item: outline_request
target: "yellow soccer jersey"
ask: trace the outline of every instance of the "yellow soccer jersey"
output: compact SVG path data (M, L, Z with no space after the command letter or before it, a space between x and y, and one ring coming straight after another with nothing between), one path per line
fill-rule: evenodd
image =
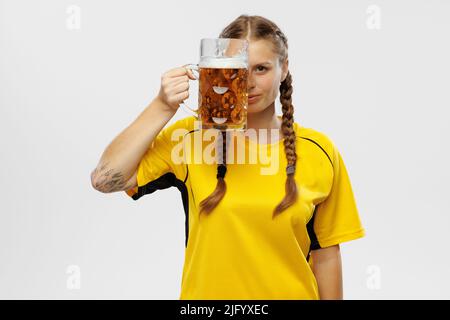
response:
M225 178L227 188L224 198L210 214L199 215L199 203L213 192L216 186L217 163L208 163L193 160L199 151L212 144L215 140L203 141L196 145L193 141L202 133L195 118L191 116L175 122L162 130L155 139L139 164L137 172L137 187L125 192L135 200L147 194L174 186L181 192L185 216L185 257L181 287L180 299L319 299L318 287L312 268L311 250L322 248L363 237L366 233L361 223L348 174L341 155L332 140L324 134L310 128L305 128L295 122L297 162L295 178L299 192L298 201L273 219L273 210L284 197L287 163L282 139L271 144L259 144L253 139L245 138L245 151L244 162L238 160L237 143L229 145L228 157L236 157L228 162ZM184 133L176 134L180 139L173 138L178 129L185 129ZM184 162L173 156L180 155L180 145ZM261 155L261 149L268 157L255 156L256 152ZM268 165L267 159L277 160Z

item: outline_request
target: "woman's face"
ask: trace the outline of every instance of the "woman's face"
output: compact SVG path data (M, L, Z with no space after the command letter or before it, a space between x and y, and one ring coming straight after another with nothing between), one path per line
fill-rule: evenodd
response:
M248 50L249 73L248 76L248 113L256 113L265 109L273 103L278 96L280 83L285 79L288 71L288 59L281 66L278 60L278 56L272 50L273 46L272 43L267 40L258 40L254 41L250 40ZM257 96L253 100L252 96Z

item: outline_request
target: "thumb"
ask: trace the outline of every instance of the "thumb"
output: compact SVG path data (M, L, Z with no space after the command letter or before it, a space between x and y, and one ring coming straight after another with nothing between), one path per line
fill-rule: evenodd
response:
M186 71L186 72L188 76L191 80L196 80L198 79L191 69L187 67L185 67Z

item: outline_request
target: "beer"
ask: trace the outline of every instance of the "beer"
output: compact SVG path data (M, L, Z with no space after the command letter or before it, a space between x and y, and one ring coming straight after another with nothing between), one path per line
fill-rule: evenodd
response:
M198 112L202 123L202 128L231 129L246 129L246 123L248 99L247 84L248 73L247 64L240 59L232 58L211 58L200 61L199 68L199 87L198 104L199 108Z

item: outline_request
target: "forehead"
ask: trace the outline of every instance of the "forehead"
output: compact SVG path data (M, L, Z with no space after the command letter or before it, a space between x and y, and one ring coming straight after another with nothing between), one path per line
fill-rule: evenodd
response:
M277 55L273 49L273 45L270 41L266 40L249 40L248 55L249 65L251 66L268 62L275 64L277 60Z

